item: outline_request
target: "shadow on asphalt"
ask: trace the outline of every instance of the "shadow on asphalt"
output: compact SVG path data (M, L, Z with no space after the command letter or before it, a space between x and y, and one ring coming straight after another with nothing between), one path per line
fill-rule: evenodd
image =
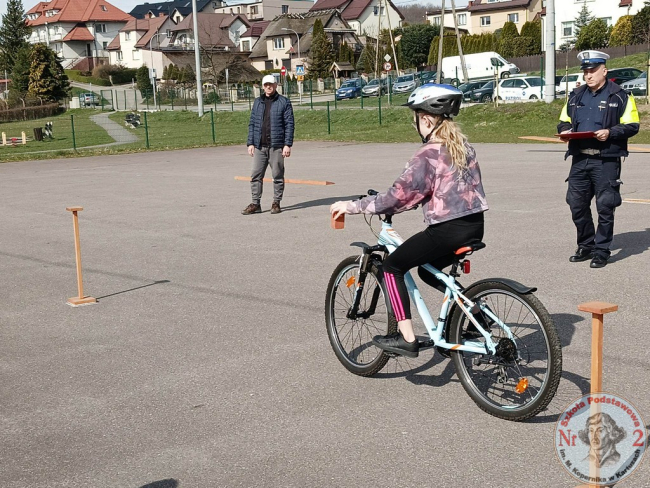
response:
M178 481L174 479L166 479L157 481L143 485L139 488L176 488L180 486Z
M333 197L314 200L299 203L291 205L286 207L282 207L282 211L285 212L294 210L298 210L311 207L324 206L328 206L338 201L354 200L358 199L360 195L356 195L339 197Z
M632 256L642 254L650 249L650 228L645 229L647 230L641 231L628 232L620 234L615 234L613 242L612 250L619 249L619 252L611 256L609 260L609 263L617 262Z
M555 324L562 347L570 345L576 330L576 324L586 319L580 315L565 313L561 313L557 314L550 314Z
M117 295L134 291L151 286L159 284L169 283L171 281L167 280L159 280L148 284L121 291L99 297L96 297L97 301L105 298L112 297Z

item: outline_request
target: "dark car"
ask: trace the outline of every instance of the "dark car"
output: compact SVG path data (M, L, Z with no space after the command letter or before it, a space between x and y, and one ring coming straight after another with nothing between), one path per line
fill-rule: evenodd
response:
M435 83L436 81L436 77L437 73L434 71L423 71L418 73L418 77L420 78L421 84L431 83Z
M471 100L471 95L473 91L483 87L489 81L485 80L483 81L479 81L469 82L461 84L458 88L463 94L463 98L466 102Z
M494 81L489 81L484 85L480 88L476 89L471 92L471 102L480 102L487 103L493 101L494 87Z
M638 78L643 72L641 70L633 68L619 68L615 69L609 69L607 74L607 78L612 81L620 85L625 82L631 80Z
M364 85L363 81L359 78L356 78L345 81L338 90L337 89L335 94L336 100L341 100L346 98L350 99L358 97L362 95L362 89Z

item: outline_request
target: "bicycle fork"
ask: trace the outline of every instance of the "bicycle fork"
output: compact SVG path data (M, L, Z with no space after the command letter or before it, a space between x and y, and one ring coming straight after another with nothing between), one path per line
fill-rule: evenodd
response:
M348 319L355 320L359 318L366 319L372 316L375 312L376 308L381 292L379 282L373 291L369 308L365 311L359 312L360 301L371 262L371 256L373 252L381 251L388 252L384 245L377 245L375 246L367 246L363 247L363 251L360 259L359 272L359 276L357 281L353 304L346 315Z

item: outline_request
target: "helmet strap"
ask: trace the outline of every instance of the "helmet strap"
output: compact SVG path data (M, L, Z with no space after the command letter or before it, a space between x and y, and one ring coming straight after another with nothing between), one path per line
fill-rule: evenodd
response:
M420 129L420 125L419 122L420 118L418 113L416 117L416 127L421 138L423 144L427 143L434 132L437 131L445 119L449 118L450 117L446 115L442 115L437 123L433 128L426 136L422 136Z

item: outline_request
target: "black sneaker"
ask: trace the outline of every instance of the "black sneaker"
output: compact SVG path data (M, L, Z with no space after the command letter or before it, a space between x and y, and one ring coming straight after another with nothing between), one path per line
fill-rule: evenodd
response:
M604 257L598 255L594 255L592 261L591 259L590 267L593 268L602 268L606 266L607 264L608 259Z
M261 213L261 207L259 204L251 203L243 210L241 211L242 215L248 215L257 213Z
M419 343L417 339L412 342L406 342L400 332L385 336L375 336L372 341L374 345L385 351L414 358L418 357L419 353Z
M582 248L578 248L575 253L575 254L570 257L569 260L571 262L582 262L591 259L593 256L593 251L588 249Z

